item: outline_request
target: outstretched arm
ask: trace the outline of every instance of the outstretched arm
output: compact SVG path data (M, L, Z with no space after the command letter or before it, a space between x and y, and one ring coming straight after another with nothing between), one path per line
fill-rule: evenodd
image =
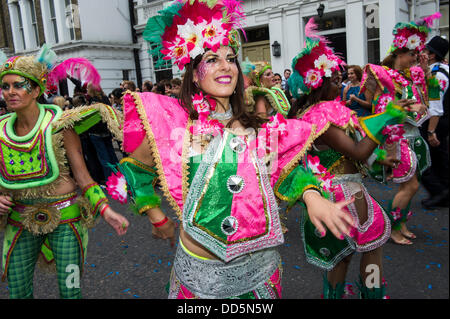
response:
M377 146L375 142L368 137L363 138L360 142L356 142L351 138L345 134L345 132L341 129L332 125L328 129L319 139L326 144L331 148L348 157L358 161L366 161L373 152Z
M68 129L64 131L64 145L69 163L73 173L75 181L82 190L89 185L92 185L94 182L86 167L84 159L80 139L73 129ZM127 219L113 210L110 206L105 203L98 207L99 211L103 212L103 217L107 223L113 227L118 235L123 235L126 233L129 223Z

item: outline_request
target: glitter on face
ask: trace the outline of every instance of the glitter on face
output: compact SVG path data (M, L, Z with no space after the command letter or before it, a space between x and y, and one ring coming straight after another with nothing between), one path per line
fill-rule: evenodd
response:
M223 59L228 61L230 59L234 63L236 58L232 50L229 46L228 49L224 54L220 55L216 53L205 56L207 55L205 55L202 60L199 64L197 68L197 73L199 81L203 81L208 73L209 73L212 67L217 63L218 63L218 59ZM234 55L231 59L230 55Z

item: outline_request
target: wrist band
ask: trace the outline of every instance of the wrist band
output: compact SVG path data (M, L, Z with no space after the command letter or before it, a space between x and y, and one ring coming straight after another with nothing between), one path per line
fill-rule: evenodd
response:
M82 192L82 196L86 198L89 202L91 206L93 216L94 215L95 216L102 204L107 203L108 203L108 200L106 196L103 191L97 183L92 183L83 188Z
M151 224L155 227L157 227L157 228L162 226L168 222L168 217L166 216L163 220L159 222L153 223Z
M314 188L310 188L303 192L302 198L304 202L305 196L306 194L310 192L315 192L319 194L321 197L321 194L319 190Z
M107 204L105 204L101 210L100 213L100 214L103 218L105 210L110 206Z

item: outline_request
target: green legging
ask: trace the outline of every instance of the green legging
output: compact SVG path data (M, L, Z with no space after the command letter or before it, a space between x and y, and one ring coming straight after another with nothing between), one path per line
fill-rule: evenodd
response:
M54 231L48 234L36 236L24 229L20 235L11 254L7 274L10 299L16 299L33 298L33 279L35 266L43 243L47 237L55 258L60 298L69 299L77 299L81 298L81 290L78 285L74 285L72 278L76 273L70 265L78 266L79 274L81 274L82 264L81 248L77 239L72 229L69 224L60 224ZM77 278L79 283L81 278ZM66 281L70 282L67 285Z

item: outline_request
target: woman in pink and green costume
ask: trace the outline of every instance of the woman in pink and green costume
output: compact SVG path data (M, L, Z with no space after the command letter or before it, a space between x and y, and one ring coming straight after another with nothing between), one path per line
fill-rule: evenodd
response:
M45 91L48 84L59 78L59 73L66 75L68 70L74 77L78 71L86 75L96 71L87 60L67 60L55 67L56 55L45 45L37 56L15 56L2 63L0 69L0 78L3 97L11 113L0 117L0 223L5 232L4 237L2 261L3 271L3 280L7 279L10 298L33 298L33 276L35 266L39 259L43 265L56 266L60 298L81 298L80 279L78 275L82 274L88 239L87 228L92 226L100 214L121 236L126 232L128 221L109 207L107 199L101 189L91 178L85 166L78 135L103 118L114 132L119 133L119 119L112 109L100 104L64 112L58 106L40 104L36 101ZM82 197L76 191L78 187L82 189ZM70 264L72 271L66 272Z
M154 235L160 238L168 238L174 243L175 224L158 206L158 202L152 198L145 198L145 194L153 194L151 179L156 175L160 181L164 195L182 222L180 229L180 239L169 284L169 298L281 298L281 259L275 248L284 241L279 218L277 201L272 188L282 183L295 168L297 174L291 180L292 187L286 187L286 193L293 200L304 200L310 211L311 218L323 232L322 222L328 226L335 236L348 233L352 220L339 209L347 203L334 204L321 197L318 179L298 164L314 136L314 127L299 120L285 120L280 114L269 122L246 111L244 100L244 81L237 57L238 42L236 38L243 16L239 2L234 0L221 2L193 1L174 3L149 20L144 36L157 50L152 54L165 55L164 59L173 59L180 69L186 69L179 100L151 93L127 93L124 97L124 150L132 154L119 165L129 191L128 198L133 201L137 211L146 215L153 226ZM146 192L138 191L144 181L142 176L146 176ZM259 127L264 129L257 134Z
M356 113L345 106L345 102L339 99L338 75L337 71L345 64L330 48L326 39L316 35L316 26L312 18L305 28L306 38L305 47L294 59L292 63L293 72L288 81L295 97L299 99L297 117L317 127L314 144L305 161L315 174L319 174L334 201L349 200L354 197L355 201L344 208L356 222L350 236L342 237L341 240L329 235L322 238L306 214L302 220L302 233L307 261L319 267L328 270L324 277L324 299L338 299L343 297L347 269L354 251L362 253L360 279L359 285L362 298L382 298L385 294L385 287L381 281L382 267L382 246L390 237L390 221L380 205L369 194L362 182L362 166L379 145L366 135L377 136L379 140L384 140L383 129L387 124L398 124L404 117L403 108L391 104L385 112L371 118L357 118ZM380 276L373 287L367 287L366 280L370 273L366 273L366 267L371 264L378 265ZM380 156L377 160L387 165L392 165L392 159L387 159Z
M385 130L393 133L397 136L388 140L379 148L400 159L400 164L392 170L393 182L399 184L399 190L389 204L388 212L392 225L392 232L391 237L395 243L406 245L412 244L411 240L417 237L407 229L406 223L412 215L410 204L419 187L419 177L430 165L430 157L427 143L420 135L419 128L428 118L428 92L435 92L432 88L439 84L429 74L427 61L422 58L418 59L418 55L423 50L429 32L434 20L440 17L438 13L416 22L404 23L398 23L393 30L394 40L387 56L380 66L369 64L365 67L360 91L365 93L368 101L372 102L372 114L378 114L384 111L389 102L401 99L408 99L411 105L405 123L401 125L388 126ZM386 172L379 167L371 171L371 175L377 180L385 181ZM415 65L420 59L420 66Z
M254 112L265 119L275 115L276 113L280 113L286 118L290 109L290 104L281 87L277 86L274 79L274 74L271 66L269 63L260 61L253 63L249 61L248 58L242 63L242 67L246 82L246 87L244 97L249 112Z

